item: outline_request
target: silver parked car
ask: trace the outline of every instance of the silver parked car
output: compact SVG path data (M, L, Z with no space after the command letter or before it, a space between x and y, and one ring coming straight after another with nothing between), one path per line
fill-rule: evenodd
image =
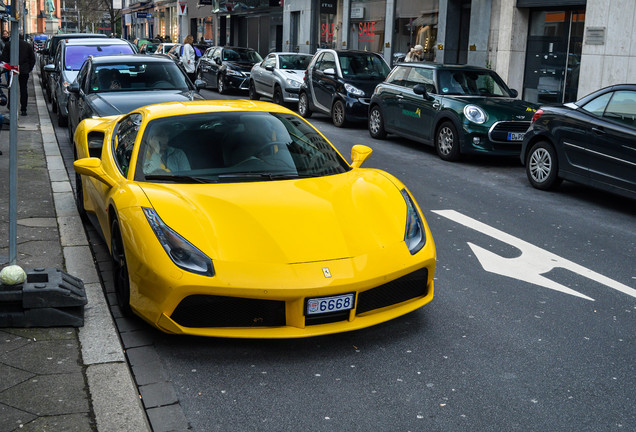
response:
M262 95L271 98L273 102L278 104L289 103L297 103L300 86L304 78L305 71L313 56L307 54L283 52L281 53L271 53L261 62L252 67L249 86L249 95L251 100L258 100Z

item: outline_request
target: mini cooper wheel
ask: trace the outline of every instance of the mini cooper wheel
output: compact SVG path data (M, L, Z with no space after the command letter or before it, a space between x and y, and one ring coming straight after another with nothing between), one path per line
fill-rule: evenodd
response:
M307 118L311 117L312 113L312 112L309 107L308 97L306 93L302 91L299 95L298 110L299 113L302 117Z
M435 142L435 146L437 153L441 159L448 161L456 161L460 159L459 138L457 130L451 121L446 121L440 125L437 131Z
M250 80L249 85L249 98L252 100L259 100L260 98L260 96L256 91L254 83L252 80Z
M387 136L384 126L383 117L381 112L378 106L374 106L371 110L369 114L368 129L371 136L376 139L383 139Z
M340 100L336 100L332 107L332 121L335 126L340 128L345 126L346 124L345 111L345 107L344 103Z
M113 261L112 266L113 278L117 300L121 311L126 316L132 316L132 311L130 307L130 282L123 242L118 221L114 219L111 226L111 256Z
M225 84L224 79L222 75L219 75L218 79L217 80L217 89L219 94L227 94L227 90Z
M528 153L526 164L526 173L529 181L533 187L543 190L549 190L555 188L562 181L558 176L558 162L556 153L552 145L545 141L539 141L533 145Z
M274 89L273 96L273 102L276 104L283 105L284 103L284 99L282 91L280 87L281 86L276 85Z

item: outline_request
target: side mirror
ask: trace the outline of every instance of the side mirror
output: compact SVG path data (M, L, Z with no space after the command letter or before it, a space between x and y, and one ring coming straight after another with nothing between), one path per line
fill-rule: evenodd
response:
M510 93L511 97L516 98L518 95L519 94L517 90L515 89L510 89Z
M433 97L429 95L426 89L426 85L422 84L418 84L413 87L413 92L418 95L422 95L424 99L429 100L435 99Z
M96 179L111 188L116 184L114 180L103 170L100 159L93 157L79 159L74 162L74 168L77 173L81 175L85 175Z
M221 65L222 63L221 59L219 58L214 58L214 60L216 64Z
M264 68L269 71L273 71L274 69L274 67L272 66L268 66Z
M353 146L351 151L351 155L352 161L351 166L354 168L359 168L364 161L371 155L373 150L367 146L358 144Z
M326 75L336 76L336 72L334 68L326 68L323 73Z
M202 80L198 80L197 78L194 83L196 89L198 90L205 89L206 87L206 83Z
M78 82L72 82L67 88L67 90L71 93L79 94L80 90L80 86Z

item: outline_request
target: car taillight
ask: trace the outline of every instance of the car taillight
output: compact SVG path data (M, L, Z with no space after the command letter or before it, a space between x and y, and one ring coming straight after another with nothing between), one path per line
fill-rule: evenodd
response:
M533 123L543 114L543 110L542 109L538 109L534 114L531 122Z

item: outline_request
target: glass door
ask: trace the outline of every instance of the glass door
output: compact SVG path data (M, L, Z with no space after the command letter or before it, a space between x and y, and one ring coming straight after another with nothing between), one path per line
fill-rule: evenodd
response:
M585 14L584 10L567 10L545 11L536 10L531 13L530 26L527 47L523 98L528 101L540 103L561 103L575 101L578 88L579 68L582 48Z

